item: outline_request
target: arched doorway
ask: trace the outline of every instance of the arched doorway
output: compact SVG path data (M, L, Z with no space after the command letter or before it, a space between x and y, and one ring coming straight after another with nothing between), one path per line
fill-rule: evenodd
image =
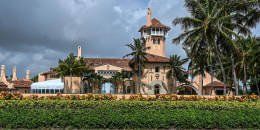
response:
M148 86L148 94L153 94L157 93L160 94L164 94L168 93L168 91L167 87L163 81L159 80L153 80Z
M108 82L104 83L103 82L101 89L101 94L104 94L109 93L114 94L114 85L112 83Z
M127 86L126 93L128 94L132 94L131 87L132 86Z
M155 85L154 88L154 93L155 95L160 94L160 86L159 85Z
M198 93L197 94L198 90L198 89L193 86L189 85L181 85L177 87L177 94L180 95L197 95Z

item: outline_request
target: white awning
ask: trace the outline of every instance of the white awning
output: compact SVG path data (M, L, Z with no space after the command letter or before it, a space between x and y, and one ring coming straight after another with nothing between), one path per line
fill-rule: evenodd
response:
M64 87L64 83L60 80L62 79L57 79L55 80L51 80L40 82L34 83L31 85L31 89L63 89Z

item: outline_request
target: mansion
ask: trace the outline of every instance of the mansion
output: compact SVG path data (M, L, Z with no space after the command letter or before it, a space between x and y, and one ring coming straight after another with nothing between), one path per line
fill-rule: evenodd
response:
M140 89L140 93L145 94L164 94L168 93L172 94L176 94L181 91L180 88L182 88L183 94L190 95L209 95L211 88L211 76L207 72L205 78L198 74L192 77L191 73L187 72L186 75L188 81L193 81L188 84L184 84L177 81L177 86L175 86L175 82L173 78L166 79L166 73L170 70L167 66L170 60L169 58L165 57L165 45L168 34L171 28L162 24L160 21L154 18L152 19L151 13L151 9L148 7L147 19L147 23L140 28L139 31L141 35L141 39L145 40L145 47L149 47L151 48L145 51L151 55L147 56L148 61L145 62L145 67L142 67L142 72ZM113 83L108 81L104 82L100 85L94 84L87 85L87 83L81 81L81 77L72 77L72 87L70 87L70 76L65 77L64 82L64 93L85 93L104 94L108 93L115 94L135 94L138 92L137 75L134 71L137 71L128 64L131 59L90 58L84 58L87 64L92 64L91 69L97 74L102 76L106 79L110 78L115 74L119 72L129 73L130 78L126 79L122 83L118 83L116 87ZM213 88L212 95L223 95L223 89L224 83L213 77ZM49 72L44 72L39 74L39 81L46 81L55 77L52 75L56 73L51 71ZM234 89L227 85L227 94L234 95ZM81 48L79 45L78 50L78 57L81 57ZM83 86L83 89L80 87Z

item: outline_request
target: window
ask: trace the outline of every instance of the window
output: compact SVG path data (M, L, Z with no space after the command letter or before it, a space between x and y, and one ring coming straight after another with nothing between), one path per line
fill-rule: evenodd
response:
M158 39L158 44L160 44L160 39Z
M163 72L165 72L165 66L163 66Z
M55 78L55 74L50 74L50 76L49 74L50 78Z
M151 76L151 82L152 80L152 74Z
M159 72L160 67L156 66L155 68L155 72Z
M153 39L153 44L155 44L155 39Z

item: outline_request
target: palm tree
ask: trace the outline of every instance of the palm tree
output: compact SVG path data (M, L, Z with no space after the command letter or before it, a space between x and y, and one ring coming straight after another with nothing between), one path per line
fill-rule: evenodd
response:
M177 93L177 80L179 80L181 82L186 82L186 78L184 78L184 73L185 69L186 68L182 67L185 63L187 63L189 59L188 58L180 59L180 56L179 56L175 54L176 55L171 55L170 57L170 61L168 65L165 65L170 69L167 73L166 75L167 79L171 79L170 78L174 79L175 85L175 89L176 87L175 93ZM170 91L172 92L172 87Z
M252 37L252 46L250 50L249 49L249 54L251 58L250 63L249 65L252 71L252 76L250 77L254 78L255 82L258 95L260 96L259 88L258 83L258 78L257 78L260 72L260 66L259 68L260 64L260 37Z
M146 53L146 50L150 49L150 47L146 47L145 45L145 41L144 40L136 39L132 39L134 40L134 44L126 44L126 46L130 48L132 52L122 57L124 58L130 56L132 56L132 58L129 63L132 66L134 66L134 68L139 71L136 71L136 72L138 75L138 87L137 91L139 91L136 93L140 93L140 89L141 79L142 70L141 72L143 66L145 66L144 62L147 61L148 61L147 56L151 54Z
M128 73L126 72L119 72L116 74L118 78L117 77L117 81L122 83L122 93L125 94L125 85L124 87L125 83L125 79L129 79L130 77Z
M83 80L85 84L87 84L88 89L87 93L92 92L90 93L94 93L93 90L96 85L99 89L99 86L101 86L104 80L103 76L101 76L95 73L89 73L88 75L84 76ZM91 90L90 92L89 90L90 88Z
M224 95L226 95L226 78L222 62L220 53L221 49L230 49L235 52L237 50L235 45L233 41L232 42L232 37L238 37L237 33L232 30L236 29L243 34L246 34L250 31L241 24L231 21L234 19L239 17L238 15L229 13L230 15L225 14L224 6L221 6L221 2L217 2L216 0L185 0L185 6L191 14L191 17L174 18L173 25L181 24L182 28L185 32L179 35L177 38L173 39L173 43L179 44L181 40L184 40L182 46L192 48L196 47L205 46L205 48L209 48L210 45L214 46L214 52L217 58L223 75L224 85ZM223 43L221 42L216 42L219 37L228 42ZM232 29L229 28L232 24Z
M58 72L57 76L62 77L64 78L65 76L70 75L70 86L68 91L65 87L65 92L67 93L69 93L67 92L72 93L72 77L73 75L77 75L78 76L81 72L82 70L83 72L82 68L84 68L85 64L80 64L80 60L76 59L76 56L74 56L74 53L70 53L68 57L67 55L67 58L63 60L59 59L59 63L58 67L54 68L50 68L54 71L57 71Z
M118 83L121 82L121 73L119 72L115 74L110 78L110 80L114 85L115 88L118 88ZM118 94L118 89L115 89L117 92Z
M78 74L76 74L80 76L80 83L81 93L83 93L83 84L82 83L83 79L83 75L86 73L90 73L92 71L90 67L91 65L92 67L93 63L89 64L87 64L87 62L82 58L84 57L80 57L78 58L79 62L79 67L77 68L78 70Z
M246 38L241 38L241 40L238 40L238 46L240 50L241 54L240 52L239 64L238 62L236 69L237 73L242 80L243 78L243 93L246 94L248 93L247 89L247 85L246 83L248 78L249 80L249 74L248 76L247 71L249 64L250 61L249 60L251 59L250 52L252 49L252 45L254 44L254 40L253 38L249 36L249 37L245 39Z
M205 77L205 71L207 67L207 61L203 58L207 57L207 53L205 49L204 51L200 51L202 52L197 56L196 57L194 61L194 64L193 69L196 70L192 73L196 74L200 74L201 76L201 86L199 86L199 93L197 94L202 95L203 93L203 80L204 82L203 78Z

